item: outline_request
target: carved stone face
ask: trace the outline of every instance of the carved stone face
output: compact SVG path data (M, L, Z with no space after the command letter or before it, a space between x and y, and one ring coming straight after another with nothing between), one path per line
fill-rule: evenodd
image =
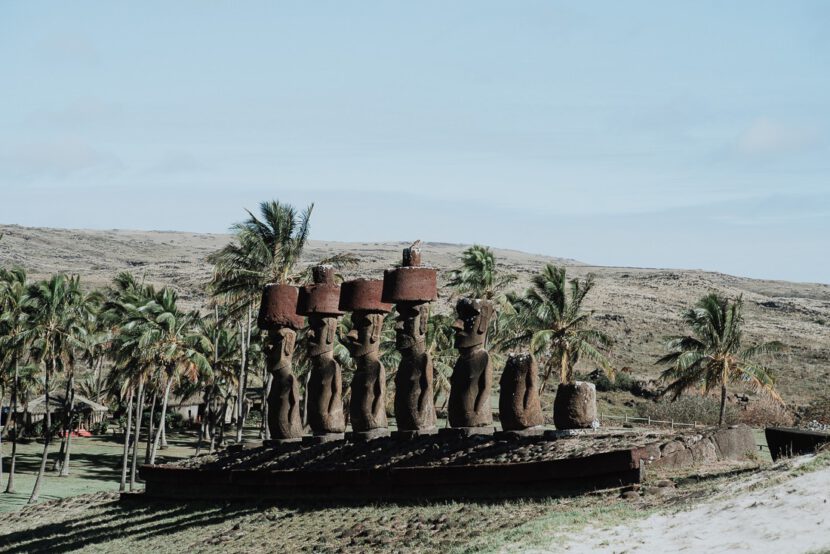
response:
M283 327L278 329L269 331L269 343L266 351L267 361L267 366L271 371L291 366L296 343L296 332L289 328Z
M364 356L373 352L378 352L380 344L382 330L384 318L384 314L357 311L352 313L352 318L353 329L347 334L347 346L354 357Z
M455 332L454 340L456 348L471 348L485 344L489 323L493 313L493 307L491 302L484 300L478 300L463 298L457 304L456 309L458 317L453 325Z
M308 319L310 328L307 333L307 345L309 356L318 356L334 350L335 337L337 325L337 317L317 314L311 314Z
M396 347L399 349L408 349L425 342L429 315L429 303L423 303L417 304L399 303L396 306L397 315L395 328L396 332Z

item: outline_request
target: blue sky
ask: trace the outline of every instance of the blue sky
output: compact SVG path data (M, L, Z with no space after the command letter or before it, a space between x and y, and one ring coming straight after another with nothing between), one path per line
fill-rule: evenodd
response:
M0 222L54 227L158 229L221 232L264 199L275 198L302 206L315 201L312 239L356 241L413 240L477 243L573 258L600 265L699 268L755 277L830 283L830 2L494 2L478 1L426 2L5 2L0 5Z

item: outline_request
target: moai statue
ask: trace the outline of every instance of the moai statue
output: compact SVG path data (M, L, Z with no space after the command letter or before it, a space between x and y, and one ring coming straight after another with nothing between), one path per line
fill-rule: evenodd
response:
M436 433L436 417L433 399L433 366L431 357L426 348L426 337L429 314L429 303L437 299L437 273L436 269L421 266L420 249L418 242L404 250L402 267L384 271L382 302L394 303L397 311L396 334L396 346L402 356L395 378L395 392L394 405L398 430L395 436L403 438Z
M503 431L523 435L535 435L542 434L544 421L538 389L538 370L534 358L529 354L509 354L500 382L499 415Z
M297 315L298 289L292 286L277 284L268 284L263 289L258 320L259 328L268 332L268 337L265 347L266 367L270 376L270 389L267 394L267 423L271 441L288 442L300 440L303 434L300 412L301 401L298 381L293 372L293 356L296 339L296 331L304 326L304 317Z
M462 298L457 303L456 309L458 318L453 325L455 332L455 345L459 352L459 357L454 367L450 381L451 387L448 405L448 416L450 425L469 434L491 433L495 430L492 425L492 413L490 397L492 384L492 367L489 354L484 348L489 324L494 312L493 302L485 300Z
M355 440L367 440L389 435L386 413L386 378L385 369L379 358L379 350L384 319L385 315L391 311L392 305L381 301L383 284L383 280L357 279L343 283L341 290L339 309L352 312L351 320L354 327L347 336L346 345L355 361L356 368L351 385L350 418L353 431L351 437Z
M340 286L335 283L333 267L320 265L312 268L313 284L301 287L297 312L308 317L307 347L311 367L307 391L307 421L314 435L308 442L323 442L344 438L345 423L343 410L341 369L333 355L338 318L344 313L339 308Z

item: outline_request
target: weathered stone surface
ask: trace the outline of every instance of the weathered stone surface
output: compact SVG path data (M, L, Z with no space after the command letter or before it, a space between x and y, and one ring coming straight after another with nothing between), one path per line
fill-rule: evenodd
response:
M597 420L596 399L596 389L594 384L586 382L578 382L572 383L561 383L558 387L553 409L554 421L557 429L572 429L591 428Z
M385 369L379 358L379 349L384 318L383 314L360 311L352 313L353 330L347 335L347 345L355 361L356 369L351 383L350 420L354 432L366 432L387 427L386 405L386 376Z
M269 332L264 351L269 379L266 402L268 407L267 421L269 436L276 440L285 440L301 438L303 431L300 415L301 401L298 382L293 372L293 356L296 340L296 331L303 323L303 317L296 314L298 298L298 291L296 287L285 285L269 284L264 287L258 320L258 325Z
M345 313L339 309L340 295L340 285L336 284L333 267L325 265L312 268L313 284L303 286L299 291L298 306L298 313L307 316L314 314L322 315L339 316Z
M740 425L735 427L726 429L722 429L715 433L712 438L717 449L719 456L723 459L744 459L750 453L755 454L758 450L754 436L751 429L744 425Z
M388 303L411 302L419 303L426 302L431 302L437 299L437 269L421 266L420 248L414 246L403 250L403 263L401 267L385 270L382 297L382 301Z
M450 379L450 396L447 409L450 425L454 427L485 427L493 424L493 411L490 405L490 392L493 381L493 368L490 362L490 356L484 348L484 344L487 339L487 332L493 312L493 303L486 300L461 298L455 308L458 316L453 326L455 330L455 346L460 352Z
M263 330L268 330L286 327L296 330L301 329L304 325L304 318L297 313L297 307L299 291L295 286L271 283L273 284L264 285L257 322L258 327Z
M308 384L307 421L315 435L343 434L345 427L345 421L342 398L342 382L341 369L333 355L339 311L339 286L334 283L333 269L328 266L318 266L313 269L314 284L303 287L299 299L300 310L308 315L309 329L307 333L307 347L311 368Z
M532 356L528 354L511 354L508 358L500 382L499 416L503 430L508 431L526 429L544 425L544 417L538 392L538 369Z
M341 288L339 304L339 309L350 312L359 311L375 313L389 313L394 305L382 301L383 280L361 279L356 279L342 283Z
M426 336L429 314L429 302L437 297L437 277L434 269L420 267L420 250L417 242L411 247L403 251L403 267L385 271L382 302L395 302L397 311L396 332L396 346L402 356L395 378L395 394L394 403L397 426L400 431L432 432L437 421L433 401L433 365L431 356L426 349Z

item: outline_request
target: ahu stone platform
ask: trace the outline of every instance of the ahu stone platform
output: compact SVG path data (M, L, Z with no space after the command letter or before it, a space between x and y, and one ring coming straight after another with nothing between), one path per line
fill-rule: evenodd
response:
M679 467L721 460L740 460L750 458L757 449L750 428L740 427L681 432L616 430L587 431L569 435L549 431L542 436L476 435L466 437L447 435L428 435L406 440L385 437L370 441L352 442L346 440L316 444L288 443L263 445L254 443L170 464L140 467L140 476L146 483L144 497L171 499L281 499L312 498L349 501L361 499L401 499L539 496L639 483L650 465Z

